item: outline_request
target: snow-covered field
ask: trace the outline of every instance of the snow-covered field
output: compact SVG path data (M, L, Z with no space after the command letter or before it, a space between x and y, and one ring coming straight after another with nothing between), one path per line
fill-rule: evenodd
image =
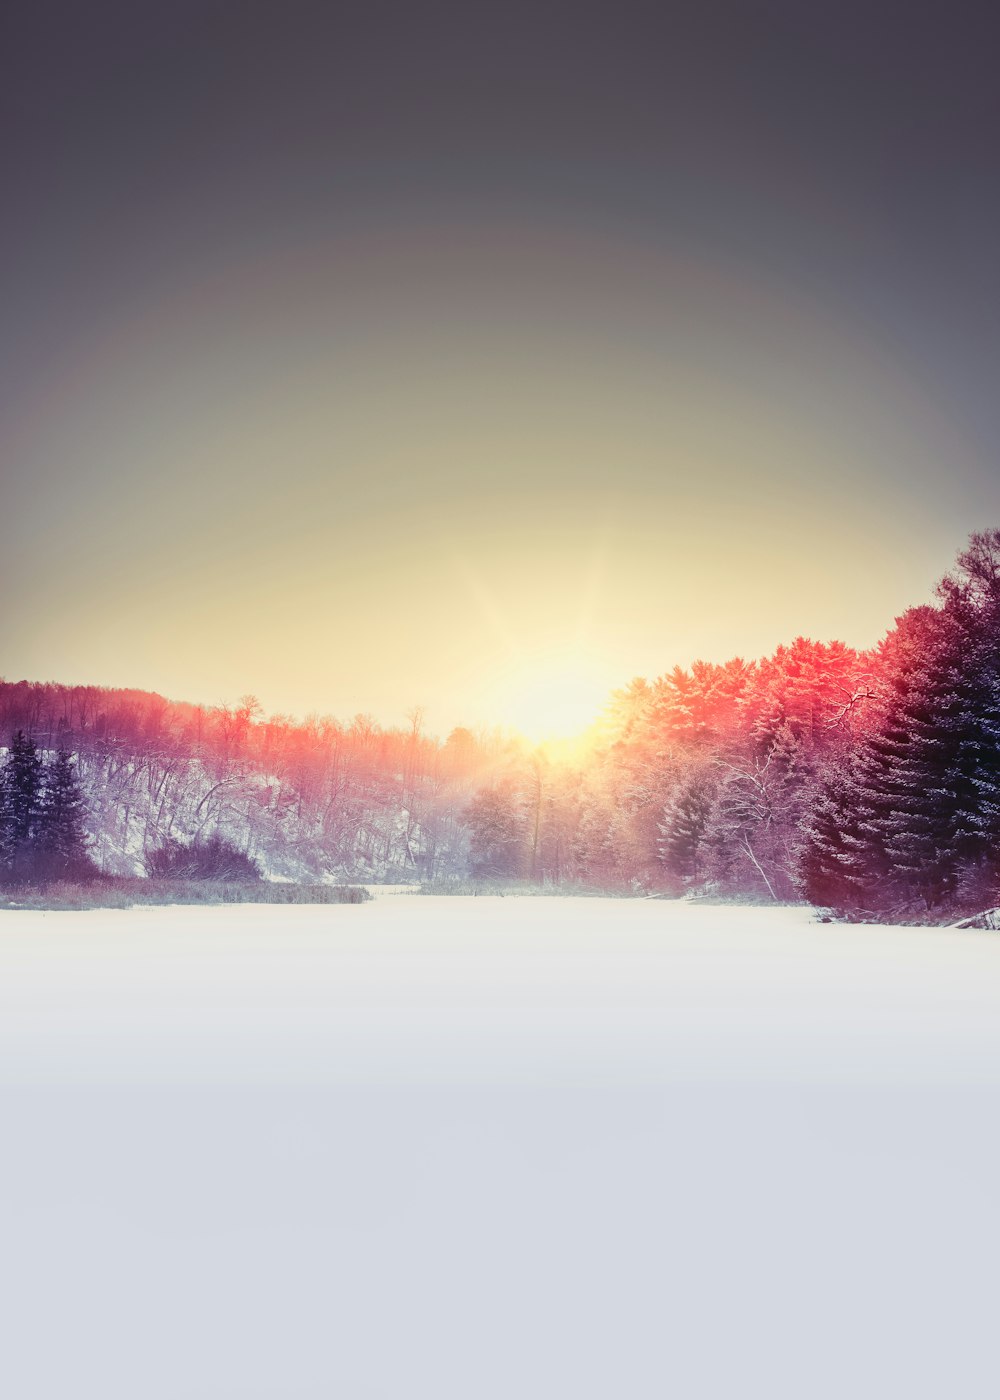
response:
M16 1400L424 1400L694 1400L698 1397L995 1397L1000 1390L994 1323L1000 1298L1000 934L815 924L806 910L714 907L655 901L393 897L362 906L222 906L73 914L0 913L0 1394Z

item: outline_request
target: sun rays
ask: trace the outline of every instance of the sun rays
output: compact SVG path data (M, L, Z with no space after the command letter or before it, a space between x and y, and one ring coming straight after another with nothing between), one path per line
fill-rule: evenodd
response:
M514 615L515 609L467 558L456 560L458 576L477 608L483 625L496 640L496 663L476 677L474 685L479 710L489 718L512 728L534 743L575 738L593 723L615 681L614 663L604 656L596 635L608 553L608 540L604 538L595 543L572 595L576 607L566 609L564 628L539 627L537 616L520 621Z

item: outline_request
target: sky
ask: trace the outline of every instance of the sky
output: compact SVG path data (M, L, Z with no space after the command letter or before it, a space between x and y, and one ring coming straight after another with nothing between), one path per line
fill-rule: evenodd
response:
M1000 524L1000 179L995 7L868 3L346 4L97 1L6 6L0 16L0 582L0 675L151 688L171 697L217 704L253 692L268 713L368 714L394 724L420 706L428 729L507 722L536 733L581 724L615 686L701 658L755 657L798 635L870 646L906 606L926 600L971 530Z

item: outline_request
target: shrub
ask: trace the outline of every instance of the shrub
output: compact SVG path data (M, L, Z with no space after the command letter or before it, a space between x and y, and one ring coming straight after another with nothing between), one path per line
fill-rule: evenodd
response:
M246 882L259 881L261 877L260 867L249 855L217 833L205 838L197 838L188 844L174 838L146 855L145 864L148 875L152 878Z

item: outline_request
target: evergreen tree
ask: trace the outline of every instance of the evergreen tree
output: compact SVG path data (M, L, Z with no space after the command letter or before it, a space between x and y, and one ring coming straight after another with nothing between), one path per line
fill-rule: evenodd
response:
M976 674L965 673L948 640L943 638L925 664L912 676L900 719L907 731L907 743L896 753L891 785L897 800L884 821L884 848L891 867L892 881L904 898L913 895L930 908L954 895L959 864L970 857L977 842L978 798L974 782L977 759L977 730L982 716Z
M18 730L13 737L7 759L0 773L0 869L9 876L30 873L34 841L37 836L41 813L43 768L36 746L23 730Z
M927 625L921 647L899 647L898 664L889 676L880 702L880 722L863 740L850 766L829 779L808 821L798 873L810 897L840 909L875 913L899 908L919 899L928 907L943 897L949 874L946 852L950 809L947 792L950 753L934 728L947 692L943 674L933 655L932 626L938 619L928 610L919 621Z
M86 850L86 839L83 826L84 804L73 757L65 747L61 747L45 770L36 840L37 853L36 868L46 875L79 875L92 869Z
M681 782L670 794L665 802L659 827L659 853L665 869L675 877L689 883L699 878L701 864L700 850L713 800L714 784L704 771Z
M959 904L980 907L997 901L1000 878L1000 530L972 534L968 548L959 557L956 573L943 580L938 590L945 612L960 639L952 659L956 693L965 702L947 721L948 732L957 749L956 826L959 839L956 882Z
M864 902L860 891L864 888L864 864L858 860L858 842L851 834L852 802L856 789L851 770L834 769L826 779L804 824L804 838L800 847L795 878L796 885L811 903L832 908L840 912L858 908Z
M1000 686L996 679L996 646L985 645L979 618L950 604L943 609L918 608L904 615L883 648L888 664L879 706L881 719L863 739L850 766L829 778L808 821L799 868L799 883L810 898L835 907L875 913L918 905L928 909L961 899L963 886L981 885L984 872L994 861L1000 825L1000 778L997 743L1000 732Z

